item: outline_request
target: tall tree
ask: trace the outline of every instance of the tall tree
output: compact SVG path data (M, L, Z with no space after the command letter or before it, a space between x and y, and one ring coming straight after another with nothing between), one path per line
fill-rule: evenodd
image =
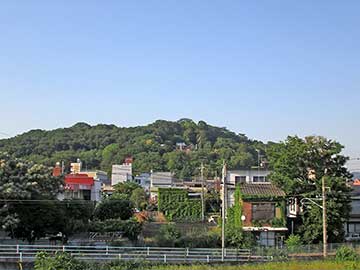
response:
M56 222L61 216L60 210L54 205L56 202L56 196L61 190L64 180L60 177L53 177L51 174L51 168L14 158L5 153L0 153L0 222L5 230L9 231L13 237L18 237L29 240L31 242L49 232L59 231L61 222Z
M341 154L343 146L337 142L321 137L313 136L302 139L296 136L294 137L288 137L287 140L278 144L272 144L267 150L267 154L271 168L273 171L270 176L272 182L284 190L288 196L294 196L300 199L305 198L321 198L322 188L322 178L325 177L327 192L327 201L328 215L327 217L329 242L337 242L343 240L344 234L343 225L348 218L351 209L347 181L351 176L345 166L347 158ZM305 210L302 216L302 220L298 227L297 231L305 242L312 243L318 243L322 241L322 209L315 205L308 205Z

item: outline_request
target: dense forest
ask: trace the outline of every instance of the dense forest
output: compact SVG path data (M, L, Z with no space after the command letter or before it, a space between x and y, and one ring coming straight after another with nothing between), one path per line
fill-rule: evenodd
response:
M69 128L62 128L50 131L40 130L32 130L12 138L0 140L0 151L46 165L51 166L59 161L63 161L67 167L79 157L83 163L83 168L90 169L100 169L110 172L112 164L121 164L128 155L134 158L133 168L135 174L151 171L172 171L180 178L189 178L198 176L200 164L204 163L206 176L215 176L220 173L223 160L227 161L230 169L251 167L258 164L258 149L261 154L265 154L265 143L248 139L244 134L237 134L226 129L209 125L203 121L196 123L189 119L182 119L176 122L160 120L146 126L142 126L126 128L102 124L91 126L85 123L78 123ZM181 151L179 143L184 147Z

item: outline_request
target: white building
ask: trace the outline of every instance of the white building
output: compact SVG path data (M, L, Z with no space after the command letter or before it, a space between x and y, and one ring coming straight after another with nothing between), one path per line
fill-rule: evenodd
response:
M229 171L228 170L226 180L228 193L227 191L227 199L228 207L231 207L234 203L235 186L239 184L246 184L267 185L271 185L271 183L268 178L268 174L269 175L271 171L264 169L251 169L247 170L239 170Z
M270 183L268 177L271 171L264 169L251 169L247 170L240 170L228 171L227 176L227 183L231 185L241 184L246 183L255 183L253 184L260 183L258 184Z
M111 185L113 186L119 183L122 183L133 180L132 179L132 164L124 164L120 165L113 165L112 168L112 172Z

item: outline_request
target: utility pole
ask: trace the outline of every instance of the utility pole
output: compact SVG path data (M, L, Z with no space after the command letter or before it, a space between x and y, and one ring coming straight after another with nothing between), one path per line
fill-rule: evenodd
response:
M326 216L327 218L326 200L326 191L325 180L327 172L327 168L326 167L324 176L322 178L322 199L323 217L323 254L324 258L326 258L328 254L327 253L327 221Z
M226 165L225 160L223 164L222 175L222 181L223 185L222 192L222 237L222 261L224 261L225 255L225 230L226 212L227 196L227 192L226 188L227 188L226 184L227 178Z
M202 190L201 193L202 209L202 222L206 221L205 220L205 200L204 195L205 197L204 190L204 165L205 164L201 163L201 186Z
M316 205L320 208L322 209L323 232L323 256L325 259L328 255L327 248L327 218L326 197L326 183L325 183L328 170L328 169L325 162L325 167L324 174L321 179L322 183L322 205L321 205L317 203L313 200L309 198L305 198L302 200L307 200ZM308 173L308 178L311 180L315 180L316 178L315 170L309 170Z

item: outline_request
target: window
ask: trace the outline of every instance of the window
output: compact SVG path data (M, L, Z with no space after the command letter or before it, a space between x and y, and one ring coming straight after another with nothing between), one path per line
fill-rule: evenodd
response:
M267 177L265 176L253 176L253 182L268 182Z
M235 176L235 184L241 184L246 183L246 176Z
M252 220L255 221L272 220L275 216L275 204L273 203L253 203L252 206Z

